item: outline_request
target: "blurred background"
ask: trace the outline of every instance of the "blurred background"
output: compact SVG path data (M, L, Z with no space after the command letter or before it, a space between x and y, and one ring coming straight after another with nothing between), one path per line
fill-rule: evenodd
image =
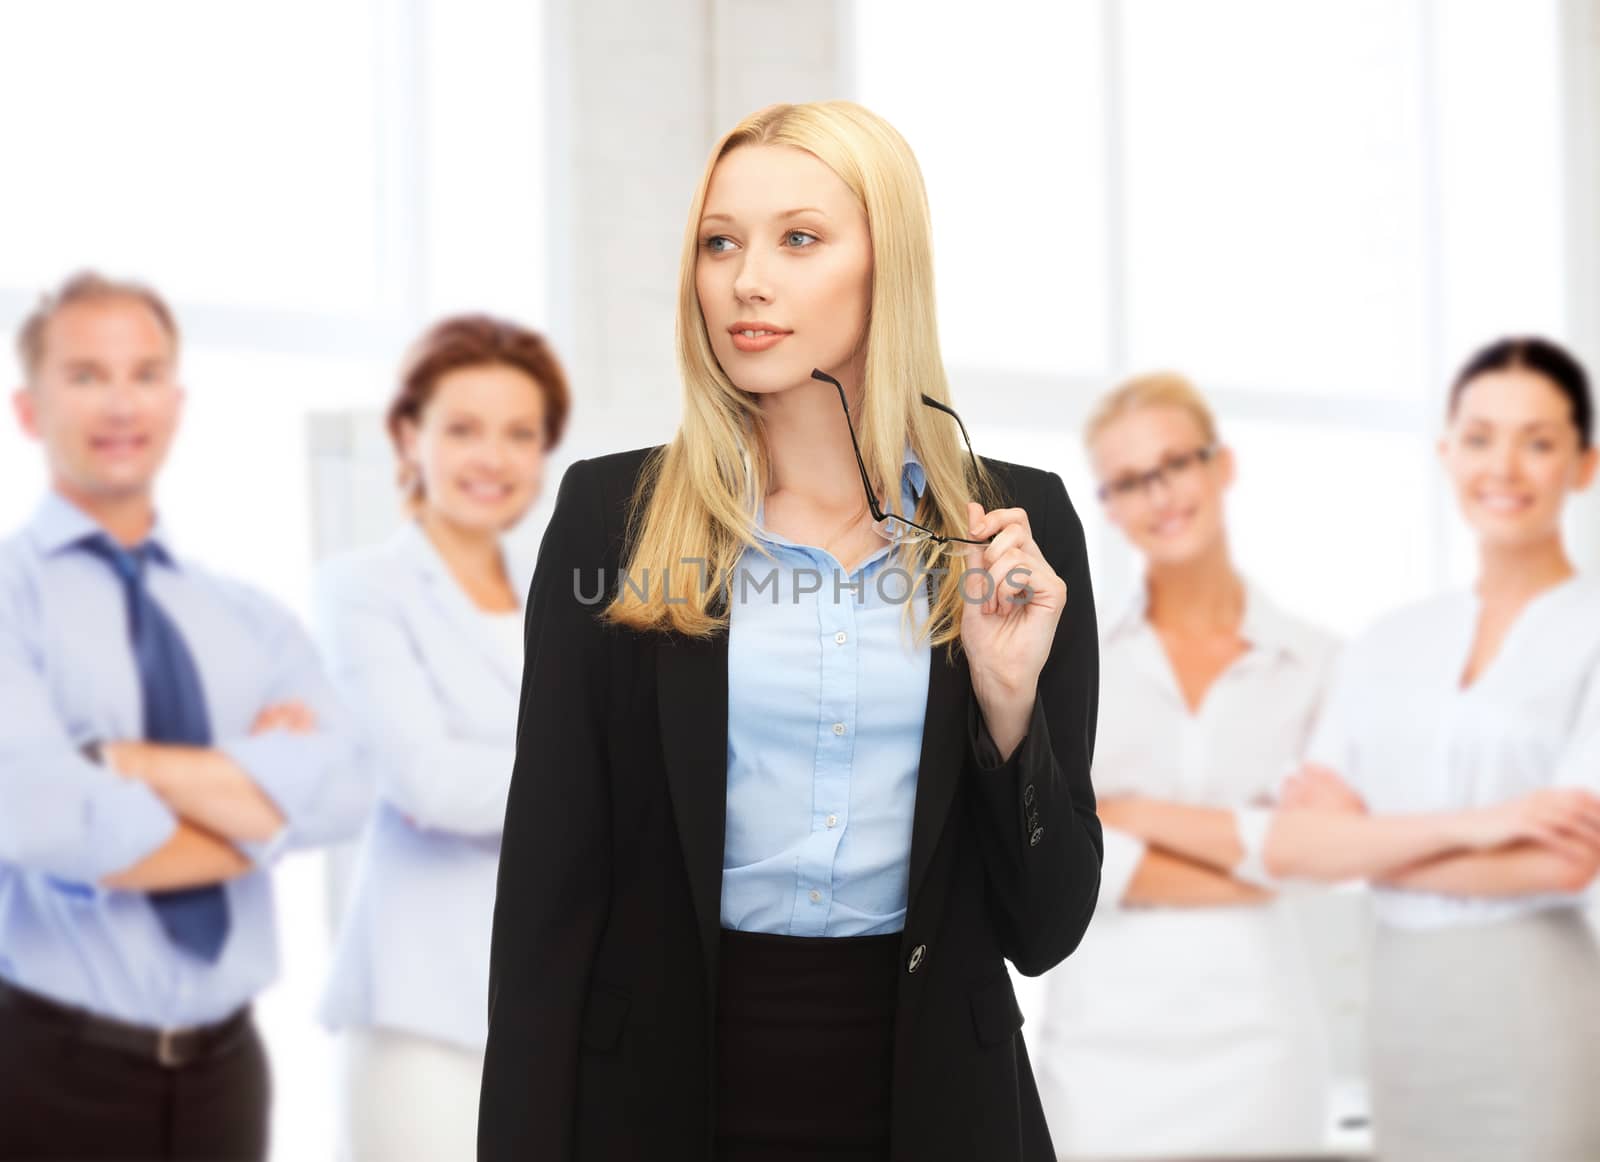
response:
M1600 3L1590 0L942 0L105 0L4 0L0 13L0 317L9 335L42 291L81 265L151 282L173 302L185 334L186 417L160 496L184 552L222 571L251 577L303 614L314 561L330 551L378 539L400 519L380 418L405 344L441 313L489 309L546 331L569 369L576 406L549 483L575 458L669 439L680 404L670 342L684 213L711 143L740 117L769 101L851 97L884 114L907 136L923 167L934 219L942 336L957 405L980 452L1059 471L1088 523L1097 590L1109 605L1135 580L1134 564L1097 515L1079 431L1092 397L1132 371L1180 368L1208 392L1241 466L1229 516L1238 560L1289 609L1344 635L1398 603L1470 577L1472 552L1432 457L1449 376L1471 350L1508 331L1548 333L1600 366ZM261 1006L275 1061L275 1157L326 1157L334 1118L332 1041L312 1021L325 974L338 879L323 856L301 856L278 870L284 977ZM1321 928L1352 1125L1359 1124L1359 916L1347 910ZM10 422L0 426L0 529L21 524L46 484L39 455ZM1583 565L1600 565L1600 508L1574 505L1572 539ZM518 537L535 547L555 491L552 486Z

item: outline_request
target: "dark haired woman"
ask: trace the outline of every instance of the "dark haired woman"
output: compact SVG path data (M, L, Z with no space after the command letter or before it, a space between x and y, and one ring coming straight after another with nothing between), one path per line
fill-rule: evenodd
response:
M1468 363L1453 387L1440 454L1462 513L1476 535L1479 563L1476 587L1412 605L1383 619L1344 653L1327 712L1308 751L1308 767L1291 781L1265 839L1265 867L1274 875L1327 879L1366 876L1374 882L1378 920L1370 1012L1371 1071L1377 1144L1384 1160L1600 1159L1600 1109L1592 1090L1600 1069L1600 959L1582 908L1600 856L1600 647L1600 584L1576 571L1563 544L1559 518L1568 495L1587 486L1595 473L1591 397L1583 369L1564 350L1542 339L1507 339L1484 349Z
M569 405L563 372L541 337L516 325L481 315L437 323L414 346L387 416L408 518L387 543L330 561L318 576L318 623L333 677L364 723L375 757L379 800L366 832L324 1009L324 1020L345 1032L345 1152L356 1159L471 1157L485 1039L489 942L500 832L512 763L522 652L521 588L528 573L507 563L500 536L522 519L539 496L546 455L560 440Z
M927 201L912 152L891 126L858 105L834 101L759 110L717 142L690 207L677 301L684 421L672 444L580 461L565 474L531 588L526 676L495 910L479 1159L563 1162L802 1162L1054 1162L1005 961L1038 975L1076 947L1097 899L1102 839L1090 783L1099 661L1081 526L1057 475L975 458L953 416L936 333Z

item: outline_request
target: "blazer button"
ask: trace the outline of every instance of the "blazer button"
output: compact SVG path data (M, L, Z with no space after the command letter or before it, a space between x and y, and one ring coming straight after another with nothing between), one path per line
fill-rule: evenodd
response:
M1044 830L1041 826L1034 829L1031 834L1029 841L1031 846L1037 846L1042 839L1044 834Z
M1031 811L1027 823L1030 830L1039 828L1040 824L1039 817L1037 811Z
M1035 787L1031 783L1025 786L1023 797L1023 802L1026 807L1032 807L1036 799Z
M923 963L926 953L926 945L919 944L913 950L908 961L907 969L908 973L915 973Z

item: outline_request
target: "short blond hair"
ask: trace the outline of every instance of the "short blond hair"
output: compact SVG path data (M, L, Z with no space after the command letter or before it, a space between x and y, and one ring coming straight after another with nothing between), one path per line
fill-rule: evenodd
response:
M22 322L16 340L17 351L26 382L31 383L44 358L46 330L52 319L64 309L78 303L121 299L139 302L149 309L177 348L179 333L174 315L162 296L149 286L140 282L108 278L93 270L82 270L68 277L56 291L43 293L34 309Z
M1097 403L1086 422L1084 435L1085 443L1091 446L1103 430L1116 419L1135 411L1150 407L1171 407L1186 412L1196 421L1207 444L1219 441L1215 416L1206 400L1191 380L1177 372L1160 371L1140 375L1127 380L1110 391Z

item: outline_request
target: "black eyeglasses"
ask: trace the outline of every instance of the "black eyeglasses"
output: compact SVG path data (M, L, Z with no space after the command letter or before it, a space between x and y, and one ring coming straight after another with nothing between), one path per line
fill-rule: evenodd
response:
M847 399L839 380L818 369L813 369L812 378L831 384L836 388L843 408L855 456L875 529L879 534L896 543L919 543L925 541L941 544L952 542L979 545L989 544L994 538L975 540L939 533L906 517L882 511L873 492L870 481L850 419ZM950 415L959 427L971 459L975 480L978 474L977 461L964 425L954 410L923 393L920 402Z
M1143 472L1130 472L1100 485L1098 495L1102 502L1113 503L1126 502L1136 495L1144 494L1156 484L1168 485L1171 481L1210 461L1219 449L1214 442L1186 452L1170 455L1154 468Z

